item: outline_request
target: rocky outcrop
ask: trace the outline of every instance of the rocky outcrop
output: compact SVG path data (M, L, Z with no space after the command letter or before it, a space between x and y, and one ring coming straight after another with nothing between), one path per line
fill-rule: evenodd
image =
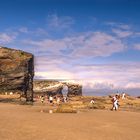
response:
M63 86L60 82L56 81L52 81L42 80L36 80L35 79L34 84L33 88L34 87L33 89L35 93L44 93L50 95L62 94L61 91L63 87Z
M82 95L82 85L75 83L66 83L66 84L68 87L68 95L71 96L75 96Z
M18 50L11 49L3 47L0 47L0 93L7 92L14 92L18 91L24 94L25 96L27 101L33 101L33 85L34 67L34 59L32 54L28 53Z
M37 93L44 93L50 95L57 95L57 94L61 95L63 94L62 91L65 85L66 86L67 86L68 89L67 94L69 96L75 96L82 95L82 86L76 83L64 82L55 81L41 80L35 80L34 83L34 92Z

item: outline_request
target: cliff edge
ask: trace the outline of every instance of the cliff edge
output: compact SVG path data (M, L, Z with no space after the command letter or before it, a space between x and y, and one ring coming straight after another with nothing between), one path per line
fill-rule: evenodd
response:
M33 85L34 67L34 58L32 54L18 50L2 47L0 47L0 93L9 92L13 92L17 91L21 92L21 94L25 95L27 101L33 101Z

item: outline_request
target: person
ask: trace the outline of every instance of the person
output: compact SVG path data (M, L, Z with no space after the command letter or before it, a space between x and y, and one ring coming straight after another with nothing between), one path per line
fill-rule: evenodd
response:
M112 110L116 110L117 112L119 104L118 101L118 95L114 95L116 96L113 96L112 101L113 105Z
M60 103L60 97L57 97L57 101L56 101L59 106Z
M41 99L41 103L44 103L45 98L44 97L42 94Z
M49 102L52 103L53 103L53 98L51 94L49 97Z
M13 92L10 92L10 95L13 95Z
M118 101L118 99L116 98L115 102L114 100L114 105L113 110L118 110L118 104L119 106Z
M122 98L123 99L125 99L125 93L123 91Z
M64 103L68 102L67 101L67 97L65 95L63 98Z
M93 98L90 102L92 104L96 103L95 102Z
M112 106L111 110L113 111L114 107L114 102L116 99L116 97L114 95L111 100L112 102Z

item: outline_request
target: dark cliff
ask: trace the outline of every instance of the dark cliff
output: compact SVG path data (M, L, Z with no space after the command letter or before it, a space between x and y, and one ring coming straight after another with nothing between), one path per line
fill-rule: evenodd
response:
M13 92L15 91L19 91L20 93L25 95L27 101L32 101L33 99L33 85L34 67L34 58L32 54L24 52L19 50L11 49L3 47L0 47L0 93L11 91Z

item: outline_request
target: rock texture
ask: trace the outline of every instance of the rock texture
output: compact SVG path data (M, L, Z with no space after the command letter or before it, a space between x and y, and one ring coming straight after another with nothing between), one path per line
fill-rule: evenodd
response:
M68 95L71 96L75 96L82 95L82 85L74 83L63 83L66 84L68 87Z
M0 47L0 93L7 92L13 92L18 91L24 94L26 98L27 101L33 101L33 85L34 67L34 59L32 54L28 53L18 50L11 49L3 47Z
M33 87L34 92L39 93L44 93L50 95L62 94L61 91L63 87L63 86L60 82L56 81L51 81L39 80L35 80L34 83L34 87L33 85L34 89Z
M64 82L55 81L41 80L43 81L39 80L35 80L37 81L34 81L34 92L39 93L45 93L49 95L58 95L56 94L62 95L62 91L64 86L67 86L68 87L68 91L67 95L70 96L75 96L82 95L82 86L78 84L74 83Z

